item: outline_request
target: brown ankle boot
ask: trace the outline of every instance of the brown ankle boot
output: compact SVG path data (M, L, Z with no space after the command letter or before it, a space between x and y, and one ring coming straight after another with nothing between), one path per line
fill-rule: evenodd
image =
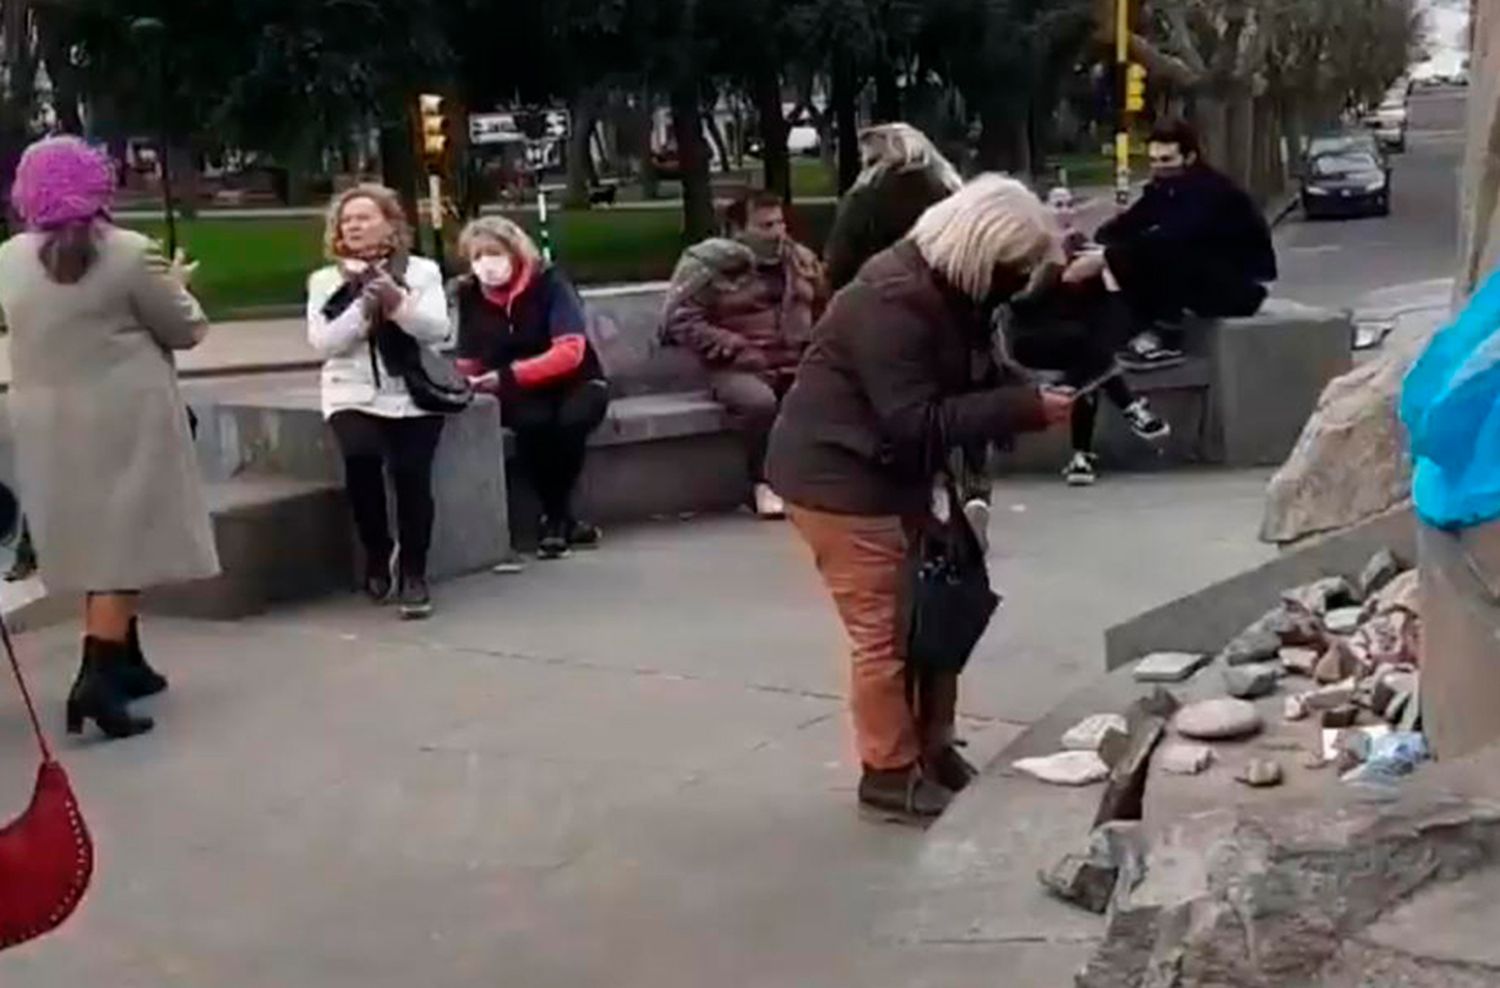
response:
M951 802L953 794L942 786L925 778L918 764L904 769L890 770L865 769L859 785L858 798L862 804L883 811L918 817L930 818L940 816Z

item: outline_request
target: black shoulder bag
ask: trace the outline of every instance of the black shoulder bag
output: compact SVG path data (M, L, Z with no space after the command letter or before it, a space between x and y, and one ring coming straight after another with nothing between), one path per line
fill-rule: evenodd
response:
M962 511L953 475L944 462L947 447L938 410L930 412L926 477L942 476L949 505L946 520L927 514L910 546L903 576L903 629L907 664L913 672L962 673L1002 600L992 589L983 549Z
M466 409L473 401L473 389L450 360L432 351L388 319L382 319L372 327L368 340L371 367L377 390L382 378L380 361L404 382L409 395L418 409L435 414L456 414ZM331 321L360 300L365 280L346 280L324 306L323 315ZM399 273L392 272L400 282Z

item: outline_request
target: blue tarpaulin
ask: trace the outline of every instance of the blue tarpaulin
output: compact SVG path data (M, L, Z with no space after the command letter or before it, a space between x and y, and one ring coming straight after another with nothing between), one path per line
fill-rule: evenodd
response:
M1413 492L1417 514L1428 524L1445 529L1471 527L1500 517L1500 273L1491 276L1452 323L1436 335L1405 378L1399 413L1411 437L1415 472Z

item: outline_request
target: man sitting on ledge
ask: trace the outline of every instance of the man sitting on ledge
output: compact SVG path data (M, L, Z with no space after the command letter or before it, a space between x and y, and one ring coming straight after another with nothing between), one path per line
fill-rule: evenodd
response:
M1186 313L1212 318L1243 317L1258 313L1267 296L1266 283L1276 280L1278 272L1270 229L1261 211L1245 191L1202 160L1198 134L1184 121L1166 121L1154 128L1148 146L1152 177L1139 201L1099 230L1096 237L1105 252L1079 257L1065 279L1080 284L1101 276L1124 295L1139 331L1120 360L1131 369L1148 370L1182 363L1180 323Z
M713 398L725 407L731 424L744 441L754 492L754 508L762 518L781 518L786 508L765 480L764 464L767 441L782 399L789 389L827 295L823 266L815 253L788 237L783 201L773 193L752 192L738 198L727 211L730 238L712 238L686 250L674 273L663 316L664 341L693 349L709 370Z

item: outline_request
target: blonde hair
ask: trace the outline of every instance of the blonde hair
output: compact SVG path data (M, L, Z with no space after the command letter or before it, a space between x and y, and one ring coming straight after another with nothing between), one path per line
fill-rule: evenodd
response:
M1028 274L1057 250L1059 241L1056 223L1050 212L1025 185L1014 179L993 173L977 177L953 195L929 208L918 220L909 235L928 265L957 289L978 302L989 296L996 267L1006 266Z
M923 132L906 123L889 123L866 128L858 135L863 170L856 181L856 186L870 185L887 172L928 171L951 191L957 191L964 183L956 168L942 154Z
M466 225L460 235L458 245L460 255L467 259L477 241L491 241L501 246L517 260L529 267L539 266L543 257L535 243L522 227L507 218L496 216L485 216L473 220Z
M392 247L398 250L410 250L412 243L412 233L410 224L399 195L393 190L385 186L372 183L363 183L351 187L335 196L330 204L325 218L324 248L325 256L330 260L338 260L346 256L342 240L341 223L343 214L349 203L357 199L368 199L376 205L394 230Z

